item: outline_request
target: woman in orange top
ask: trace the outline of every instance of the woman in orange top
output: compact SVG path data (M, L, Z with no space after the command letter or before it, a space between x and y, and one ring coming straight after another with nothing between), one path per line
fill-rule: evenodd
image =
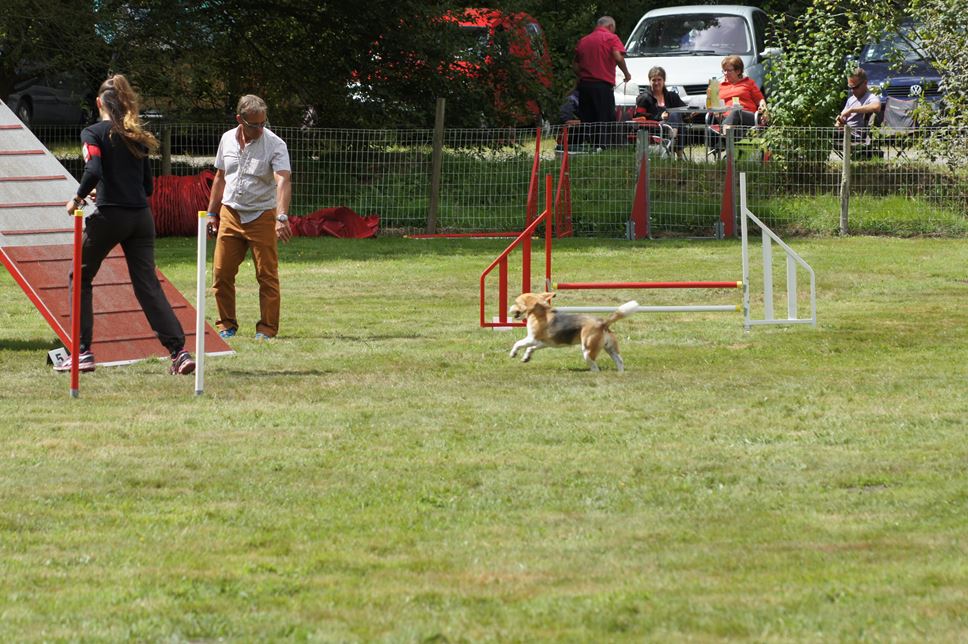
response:
M759 111L762 124L767 121L767 105L763 94L752 79L743 76L744 66L742 59L738 56L732 55L724 58L721 64L725 79L720 84L719 95L727 107L731 105L734 97L738 98L741 109L727 112L723 121L725 125L755 125L755 112Z

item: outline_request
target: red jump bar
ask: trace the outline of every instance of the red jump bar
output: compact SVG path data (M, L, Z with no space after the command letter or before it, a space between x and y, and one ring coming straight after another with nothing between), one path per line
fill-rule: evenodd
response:
M65 228L63 229L47 229L25 230L0 230L0 234L9 236L24 235L47 234L69 233L74 230L70 228Z
M412 239L432 239L463 238L495 238L516 237L521 233L515 232L495 232L491 233L479 232L473 233L448 233L426 234L416 234L406 235L405 238Z
M7 208L23 208L46 207L64 206L67 202L66 200L63 202L54 202L12 203L6 203L0 204L0 209Z
M43 150L4 150L0 152L0 156L32 155L42 155L46 152Z
M558 283L553 286L560 290L612 289L629 289L692 288L696 289L707 288L742 288L742 281L680 281L678 282L614 282Z
M10 182L33 181L45 181L64 180L67 178L63 175L48 175L46 176L29 176L7 177L0 177L0 182Z
M8 130L23 129L23 125L19 124L3 124L5 125L0 125L0 130Z

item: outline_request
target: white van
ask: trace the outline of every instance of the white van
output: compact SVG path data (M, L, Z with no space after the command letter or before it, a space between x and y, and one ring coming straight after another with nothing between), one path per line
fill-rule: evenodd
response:
M704 107L709 79L722 79L721 60L728 55L739 55L744 61L744 73L763 88L765 60L779 50L765 48L765 37L769 22L767 15L758 8L735 5L700 5L662 8L647 12L640 20L626 43L626 61L633 80L624 85L622 73L618 70L615 91L616 106L622 115L630 113L639 94L649 89L648 70L657 65L665 68L668 88L676 92L691 107Z

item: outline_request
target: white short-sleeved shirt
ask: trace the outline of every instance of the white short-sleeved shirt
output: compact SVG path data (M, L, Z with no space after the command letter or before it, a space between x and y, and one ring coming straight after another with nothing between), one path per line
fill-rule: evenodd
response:
M226 184L223 194L222 203L238 211L243 225L259 217L263 212L276 207L276 187L274 172L291 171L290 160L286 143L277 135L267 128L263 130L262 136L241 148L238 140L239 126L224 133L220 141L215 163L216 168L224 172Z

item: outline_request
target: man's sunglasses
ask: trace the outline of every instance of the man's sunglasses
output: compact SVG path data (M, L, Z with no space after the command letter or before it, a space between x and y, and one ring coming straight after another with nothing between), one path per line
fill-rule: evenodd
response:
M260 123L250 123L243 117L240 114L239 117L243 124L251 128L259 129L263 129L269 125L268 120L266 120Z

